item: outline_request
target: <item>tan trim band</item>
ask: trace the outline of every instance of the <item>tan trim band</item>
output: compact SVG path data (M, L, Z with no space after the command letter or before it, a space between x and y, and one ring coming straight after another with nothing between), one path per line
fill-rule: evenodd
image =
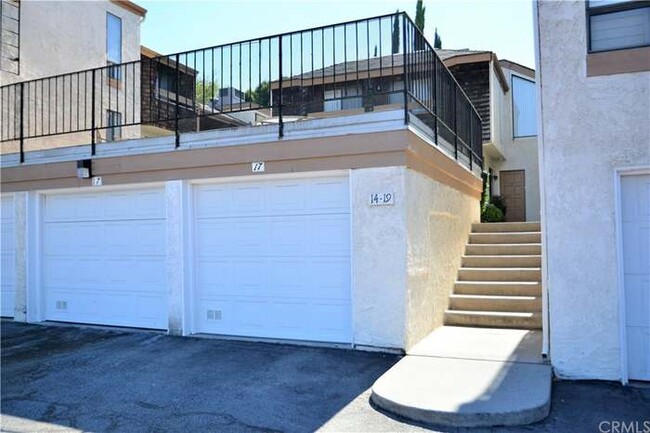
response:
M251 175L251 163L255 161L265 161L266 174L399 166L410 167L436 180L478 199L481 191L481 181L437 149L418 137L411 131L404 130L312 139L270 142L247 145L210 148L95 159L92 163L93 176L103 176L104 185L120 185L183 179L203 179ZM76 178L76 161L12 167L2 170L1 188L3 192L27 191L57 189L91 186L91 180Z
M587 55L587 76L597 76L650 71L650 47L637 48L595 53L591 53Z
M131 12L144 18L146 16L147 10L144 8L129 0L109 0L113 3Z

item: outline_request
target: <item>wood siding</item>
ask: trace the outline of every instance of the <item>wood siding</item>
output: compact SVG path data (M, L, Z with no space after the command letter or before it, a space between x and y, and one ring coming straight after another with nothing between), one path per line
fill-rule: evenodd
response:
M489 73L489 62L482 62L478 63L462 64L450 67L450 71L461 86L478 112L482 120L483 142L489 142L491 138L490 135L490 96Z

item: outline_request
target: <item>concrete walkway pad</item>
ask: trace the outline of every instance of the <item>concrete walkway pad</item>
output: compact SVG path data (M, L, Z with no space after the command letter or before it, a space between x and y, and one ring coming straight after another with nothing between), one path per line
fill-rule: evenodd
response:
M408 355L427 356L484 360L538 363L544 363L541 353L542 331L513 329L457 327L453 326L443 326L434 331L408 351Z
M546 417L550 409L552 371L550 366L540 357L541 333L534 331L502 329L443 327L436 330L410 350L407 355L376 381L372 389L371 399L378 406L387 411L412 420L426 423L459 427L522 425L538 421Z

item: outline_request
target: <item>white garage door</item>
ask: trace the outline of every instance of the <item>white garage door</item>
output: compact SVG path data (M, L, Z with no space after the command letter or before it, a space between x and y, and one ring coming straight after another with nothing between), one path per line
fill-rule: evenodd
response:
M195 332L204 333L335 342L351 342L349 193L348 178L334 178L303 179L225 184L196 185L194 189L195 217L195 267L194 278Z
M162 329L167 329L167 305L164 192L160 189L144 189L45 196L44 200L42 277L45 300L45 318L49 320Z
M14 224L14 209L13 196L1 196L0 221L0 248L1 252L0 299L0 315L6 317L14 317L15 289L15 279Z
M637 175L635 176L623 176L621 181L622 207L623 254L624 266L624 285L626 300L626 325L628 357L628 375L630 379L645 380L650 380L650 175Z

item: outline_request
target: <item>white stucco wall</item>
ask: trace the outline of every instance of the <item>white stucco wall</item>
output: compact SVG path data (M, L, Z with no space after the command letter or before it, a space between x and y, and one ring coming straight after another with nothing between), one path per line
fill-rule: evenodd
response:
M550 2L544 1L537 5L541 95L543 135L540 146L541 181L544 185L543 223L546 283L549 296L550 355L556 374L563 378L620 379L619 305L618 298L615 217L614 172L615 168L650 166L650 72L586 77L586 32L584 2Z
M406 210L407 238L407 270L406 313L406 337L405 346L407 350L433 330L443 324L444 312L448 304L448 296L452 292L463 253L473 222L478 222L480 218L479 200L412 170L406 170L406 197L408 205Z
M21 1L20 28L20 76L0 71L0 80L3 85L21 81L97 67L106 66L106 13L108 12L122 19L122 61L126 62L140 59L140 27L141 17L107 0L95 1L34 1Z
M353 340L356 345L403 349L405 344L406 297L406 203L407 198L405 189L406 167L387 167L352 170L350 176L351 189L353 285L352 295L353 311ZM369 206L369 200L372 193L395 193L395 204L391 206Z

